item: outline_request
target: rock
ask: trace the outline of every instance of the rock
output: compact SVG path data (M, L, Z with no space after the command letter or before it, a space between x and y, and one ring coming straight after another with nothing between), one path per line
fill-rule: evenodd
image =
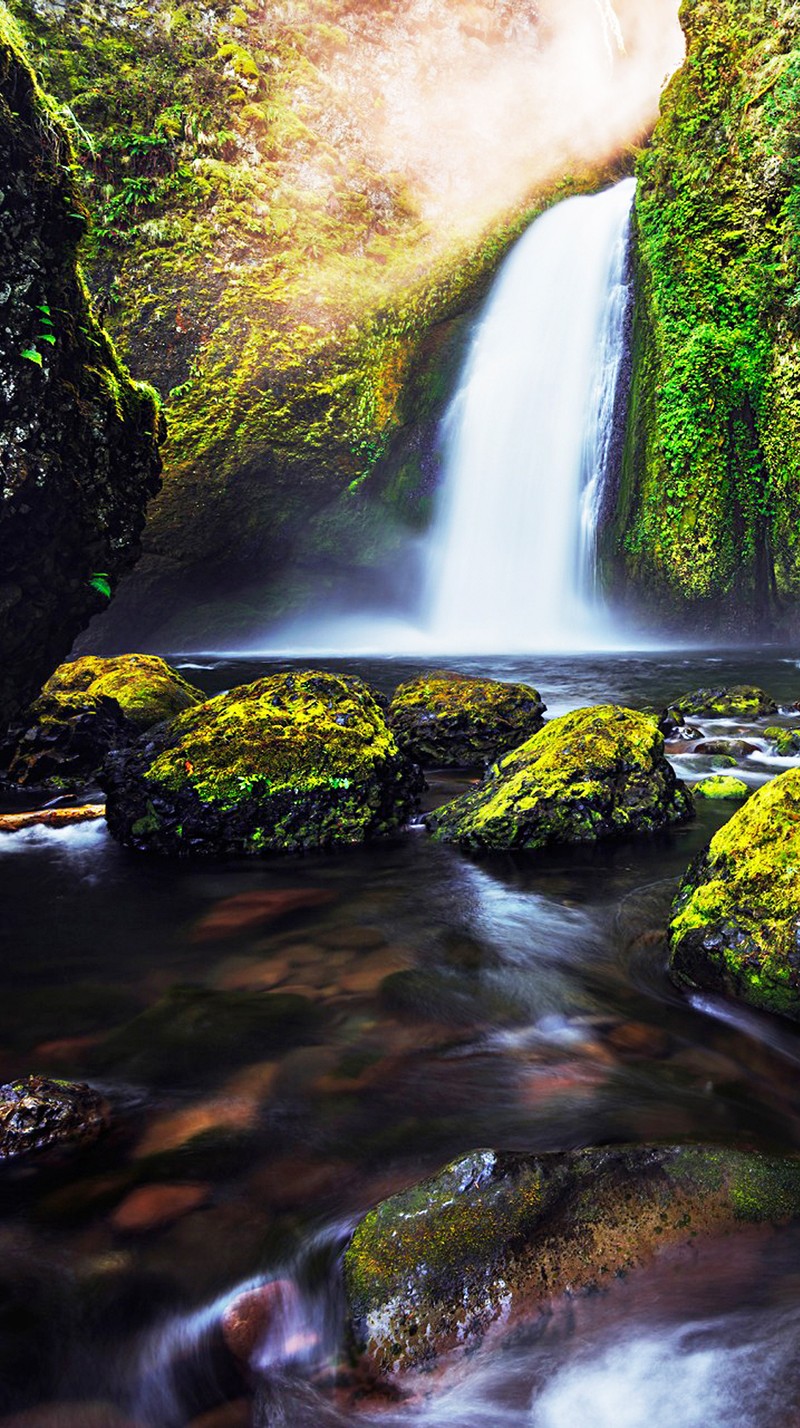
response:
M360 679L316 671L274 675L218 696L188 711L130 748L109 757L102 781L108 793L107 818L111 834L133 848L160 853L249 853L286 852L360 842L397 831L414 810L422 783L420 771L398 749L376 697Z
M40 1076L30 1076L0 1086L0 1159L7 1159L56 1146L85 1145L92 1144L109 1125L110 1109L107 1101L87 1084L49 1080Z
M30 827L41 826L56 828L68 826L78 823L102 819L105 814L105 804L88 804L76 807L46 808L23 813L9 814L0 814L0 832L18 832Z
M759 746L748 741L740 739L721 739L703 739L694 746L694 753L701 755L711 755L724 756L733 760L747 757L752 754L759 752Z
M644 1146L598 1149L537 1157L480 1151L454 1163L435 1178L376 1206L358 1225L344 1256L344 1279L352 1345L364 1368L380 1380L432 1369L476 1348L489 1333L535 1317L559 1294L596 1291L665 1250L683 1246L693 1249L699 1234L733 1232L745 1222L784 1222L800 1214L800 1162L710 1147Z
M142 1233L156 1229L171 1223L205 1203L209 1197L209 1186L197 1184L157 1184L137 1187L122 1202L110 1217L111 1224L115 1230L125 1233Z
M206 942L226 939L272 922L294 911L316 907L331 902L336 895L330 890L310 888L259 890L237 894L218 903L194 925L191 936L193 942Z
M704 688L683 695L671 702L661 717L660 726L665 733L685 724L687 720L707 718L716 719L729 718L741 720L750 720L777 713L778 707L770 695L755 686L741 685L725 688Z
M146 1428L142 1423L127 1416L114 1403L97 1400L65 1400L61 1402L44 1404L0 1419L0 1428Z
M110 750L130 745L142 731L202 701L203 693L190 685L161 658L150 655L133 654L109 658L88 656L59 665L21 722L10 730L0 754L0 763L8 783L24 787L61 787L82 783L96 774Z
M157 1083L201 1081L225 1068L238 1066L314 1039L321 1015L306 997L279 992L214 991L194 986L175 986L159 1002L110 1035L91 1052L91 1065L104 1072Z
M428 825L437 841L455 842L467 848L543 848L550 845L588 843L610 836L630 836L657 830L692 817L693 803L663 755L663 739L653 718L617 706L609 705L581 709L552 721L543 730L491 768L483 784L427 816Z
M800 754L800 729L789 729L776 726L771 726L764 730L764 737L770 740L775 746L775 751L779 757L789 757Z
M792 769L758 789L713 838L709 846L690 866L676 899L669 928L670 974L678 985L722 992L753 1005L800 1021L800 769Z
M489 764L542 729L545 706L538 692L532 686L471 678L442 670L401 685L396 689L389 709L388 720L400 748L424 767L469 767Z
M0 418L0 463L5 477L0 526L0 722L4 728L35 695L43 679L67 653L76 635L103 606L118 578L136 560L147 500L158 488L160 419L154 391L132 382L92 312L75 253L86 226L69 139L57 107L40 89L16 26L4 5L0 14L0 171L3 177L0 205L0 386L3 392L3 414Z
M267 1366L285 1362L312 1348L317 1342L317 1336L308 1328L302 1327L300 1298L294 1284L287 1280L275 1280L240 1295L227 1306L222 1317L222 1335L233 1356L246 1366L262 1357Z
M694 797L698 797L718 799L739 799L748 797L751 791L748 785L739 779L724 775L712 775L693 785L691 790Z

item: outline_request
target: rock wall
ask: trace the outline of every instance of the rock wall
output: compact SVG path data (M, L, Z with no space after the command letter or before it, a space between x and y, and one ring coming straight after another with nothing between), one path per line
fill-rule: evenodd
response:
M636 309L632 356L633 384L619 506L605 534L605 564L614 595L665 624L697 634L788 633L800 627L800 132L800 11L788 0L686 0L680 12L688 47L687 60L666 91L653 140L638 162Z
M95 318L76 261L76 249L86 223L74 176L69 141L55 105L42 93L26 57L21 37L5 6L0 4L0 387L4 399L0 422L0 469L4 478L0 517L0 723L8 722L35 694L93 614L103 608L118 577L134 563L147 497L157 489L160 466L157 447L159 420L156 398L150 388L132 383Z

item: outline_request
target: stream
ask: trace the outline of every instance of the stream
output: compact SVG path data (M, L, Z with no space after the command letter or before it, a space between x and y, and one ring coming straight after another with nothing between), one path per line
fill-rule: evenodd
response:
M216 1428L380 1424L395 1428L791 1428L800 1424L800 1229L752 1231L634 1274L604 1294L567 1300L498 1350L474 1355L451 1377L404 1403L360 1402L342 1365L343 1319L337 1264L351 1228L368 1207L476 1147L547 1152L614 1142L701 1140L776 1151L800 1149L800 1035L791 1024L708 997L683 997L666 978L663 930L677 878L737 805L699 800L697 821L650 839L549 853L472 857L429 841L421 826L386 844L296 859L194 863L147 860L115 845L101 822L1 835L0 887L8 949L0 1021L2 1080L29 1073L91 1079L112 1101L114 1126L94 1147L2 1167L0 1195L0 1424L48 1428ZM552 717L585 704L612 701L653 708L702 685L760 684L784 706L800 699L800 661L789 651L682 651L439 661L462 672L535 683ZM314 1019L264 1060L248 1034L201 1018L182 1044L165 1018L137 1036L115 1031L158 1004L177 986L231 993L274 991L305 997ZM224 1307L243 1290L277 1278L294 1287L260 1353L261 1374L244 1378L221 1340ZM292 666L291 661L172 656L184 675L210 693ZM431 663L325 658L325 667L362 675L387 694ZM741 777L754 786L791 765L761 748L741 761ZM460 792L475 774L430 774L427 808ZM682 777L700 776L703 759L676 760ZM757 726L702 726L761 738Z

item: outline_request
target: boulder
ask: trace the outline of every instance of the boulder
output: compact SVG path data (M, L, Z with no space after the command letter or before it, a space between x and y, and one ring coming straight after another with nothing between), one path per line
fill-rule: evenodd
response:
M769 694L755 686L741 685L725 688L704 688L680 696L669 705L662 715L660 726L665 733L686 724L687 720L706 719L724 719L751 720L777 713L778 706Z
M125 716L140 730L144 730L163 720L174 717L204 700L204 693L189 683L163 659L154 655L134 653L113 657L86 656L60 665L42 688L43 698L58 698L80 694L114 699Z
M792 769L761 787L715 836L708 847L688 868L674 905L669 930L671 976L679 986L706 989L729 995L753 1005L800 1021L800 769Z
M87 224L77 187L72 152L61 113L39 86L18 31L5 6L0 7L0 265L0 384L4 396L0 423L0 459L4 485L0 519L0 726L10 723L35 695L44 677L64 658L79 631L103 608L119 576L135 563L148 498L158 489L160 417L153 389L133 383L93 314L75 256Z
M542 728L545 705L533 686L480 679L439 671L400 685L395 692L389 709L388 720L401 749L423 766L466 767L488 764L525 741Z
M397 831L413 812L423 781L418 768L399 751L375 694L358 678L315 671L277 674L218 696L187 711L151 735L144 735L131 749L110 755L101 781L106 790L109 831L122 842L137 849L163 853L248 853L287 852L360 842Z
M28 1153L57 1146L93 1143L109 1123L109 1107L106 1100L87 1084L49 1080L40 1076L33 1075L0 1086L0 1160L5 1160Z
M710 776L693 785L691 790L694 797L721 799L725 800L747 798L751 791L747 784L740 780L730 776L720 774Z
M768 739L774 744L776 754L780 757L790 757L800 754L800 729L794 728L790 729L777 726L771 726L764 730L764 737Z
M663 739L653 718L611 704L582 709L553 720L539 733L494 765L481 785L432 813L427 820L435 838L470 848L543 848L550 845L590 843L609 836L628 836L655 831L693 816L692 799L665 758Z
M378 1204L358 1225L346 1252L343 1267L352 1350L368 1373L381 1380L432 1369L476 1348L490 1332L539 1315L557 1295L611 1288L614 1280L666 1250L694 1249L700 1234L733 1232L745 1222L783 1222L800 1215L800 1162L704 1146L642 1146L595 1149L539 1157L478 1151L452 1164L435 1178Z

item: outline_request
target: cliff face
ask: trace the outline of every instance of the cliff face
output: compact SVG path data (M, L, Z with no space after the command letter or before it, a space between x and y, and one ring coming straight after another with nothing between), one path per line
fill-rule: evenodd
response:
M0 4L0 388L4 400L0 417L0 468L4 480L0 513L0 722L7 722L36 692L93 614L104 607L111 587L135 559L147 498L158 488L158 406L151 389L133 384L94 317L76 262L76 247L86 224L74 177L69 142L57 112L34 78L19 34L4 5Z
M151 508L143 559L109 611L119 638L212 639L290 608L306 588L366 581L428 517L434 475L437 418L458 364L473 307L508 245L544 203L617 177L616 154L648 122L663 70L663 30L642 33L640 7L632 5L631 55L611 63L599 9L589 6L590 53L573 56L563 38L569 11L587 15L583 0L465 4L458 0L404 0L390 7L357 0L294 0L289 4L145 0L13 0L49 86L59 97L81 158L84 199L94 219L84 255L89 281L121 353L165 396L169 428L163 491ZM662 29L674 23L674 0L652 0ZM214 604L228 593L235 603L216 632ZM611 92L628 98L611 124ZM189 612L182 622L170 614L182 602Z
M668 87L651 146L639 160L637 207L637 302L633 354L633 386L619 512L607 536L606 553L616 594L670 624L702 634L787 631L800 625L800 67L800 10L786 0L687 0L680 11L688 48L687 61Z

